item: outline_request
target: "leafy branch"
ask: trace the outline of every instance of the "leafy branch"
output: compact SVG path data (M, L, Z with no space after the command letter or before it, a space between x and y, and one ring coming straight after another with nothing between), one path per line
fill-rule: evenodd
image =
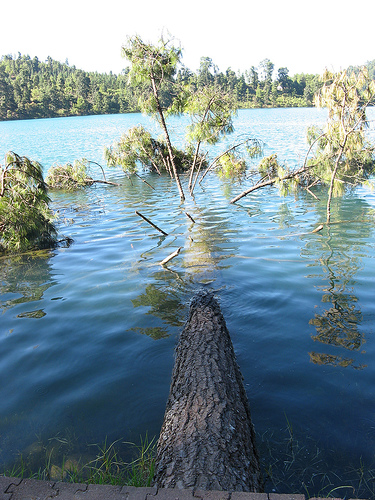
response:
M9 152L6 156L4 164L1 168L0 215L0 250L9 252L28 250L32 248L47 248L55 245L57 232L53 221L54 217L49 207L49 198L47 192L47 186L43 179L42 166L37 162L33 162L26 157L22 157L13 152Z

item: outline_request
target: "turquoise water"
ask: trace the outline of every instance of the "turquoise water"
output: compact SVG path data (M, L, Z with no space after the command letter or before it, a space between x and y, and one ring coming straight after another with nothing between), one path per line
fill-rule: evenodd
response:
M138 441L140 435L158 436L168 395L175 345L193 294L204 286L214 290L222 307L246 385L264 467L274 472L267 484L268 491L323 493L350 482L358 488L360 464L373 467L375 432L374 406L375 354L374 330L375 310L373 295L375 279L374 193L361 188L333 202L333 220L344 221L318 233L310 232L325 219L325 193L320 193L320 202L308 195L280 197L276 188L255 192L231 206L228 201L247 186L220 181L212 174L182 206L174 182L151 174L144 175L155 191L136 178L130 180L115 170L106 172L107 178L118 181L119 187L98 185L75 193L51 192L53 210L59 211L59 232L74 239L74 245L47 252L0 258L0 381L0 468L12 463L20 453L36 465L51 442L67 444L62 453L87 457L94 451L87 445L107 440ZM152 123L140 115L115 115L0 123L0 151L12 150L40 161L45 167L83 157L103 164L103 149L134 123ZM325 112L313 109L241 110L235 124L237 133L246 133L265 142L266 154L277 153L280 160L294 167L302 163L307 148L304 137L307 125L324 122ZM163 237L134 214L137 209L169 234ZM174 139L181 142L184 119L172 120ZM180 246L181 253L164 269L159 262ZM185 210L197 221L194 225L186 216ZM352 491L340 490L340 497Z

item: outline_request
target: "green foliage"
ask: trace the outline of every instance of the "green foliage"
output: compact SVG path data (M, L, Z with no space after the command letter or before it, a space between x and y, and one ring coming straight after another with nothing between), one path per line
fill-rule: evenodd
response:
M130 174L135 173L139 164L147 170L156 171L159 175L162 171L166 171L171 174L171 167L167 148L165 142L154 139L149 132L139 125L128 130L128 133L123 134L119 141L110 147L105 149L105 157L109 167L113 167L120 166L126 173ZM190 150L182 151L172 147L176 168L180 171L187 170L190 166L193 156Z
M25 157L21 157L14 153L8 153L5 159L5 164L0 171L0 247L1 251L17 252L37 248L47 248L56 245L56 231L53 221L53 215L48 206L49 202L46 184L43 179L42 168L38 162L34 162Z
M242 158L237 158L234 153L230 152L221 156L218 160L218 165L219 165L217 170L219 177L224 178L232 178L239 177L243 176L246 171L246 161Z
M265 176L272 178L278 175L278 173L280 166L277 159L277 155L273 154L269 156L264 158L259 162L258 169L263 178Z
M152 91L152 85L143 78L148 71L153 70L161 107L166 113L179 95L183 96L183 88L187 85L193 90L211 87L219 88L232 96L239 108L312 106L314 96L323 85L316 74L297 74L290 77L288 68L282 67L277 70L277 76L272 80L275 73L273 63L268 59L261 61L258 67L252 66L244 74L236 73L230 68L221 73L210 57L202 57L199 70L195 73L179 65L181 57L181 49L162 40L156 45L145 44L137 37L132 37L123 51L124 55L129 58L133 68L125 68L120 75L104 74L82 71L67 63L63 64L48 57L45 62L19 54L17 56L5 55L0 60L0 120L133 112L143 110L156 114L156 104ZM374 80L375 66L374 60L367 63L370 78ZM359 72L361 68L354 68L355 73Z
M313 172L322 184L329 185L329 194L327 208L327 223L330 217L330 203L333 195L341 195L348 186L352 187L367 181L374 171L375 161L374 155L375 147L366 141L365 130L367 126L366 109L375 96L375 82L370 79L366 69L362 68L358 73L345 71L335 74L326 71L323 76L323 86L320 92L316 95L315 102L317 106L328 107L328 118L324 130L313 128L308 131L308 138L311 144L315 143L315 155L309 161Z
M71 190L87 186L92 184L93 180L89 175L89 162L84 159L74 161L73 165L71 164L59 165L51 167L48 171L45 181L49 188L56 189Z
M324 84L315 101L317 106L327 107L329 114L324 130L310 129L308 137L311 142L321 136L317 142L316 153L311 162L318 163L315 172L324 184L330 184L333 171L337 167L333 188L334 194L342 194L345 184L355 185L369 178L373 171L374 165L374 147L367 143L365 136L365 130L367 126L366 115L366 108L375 94L375 82L369 79L367 71L363 69L358 75L344 71L336 75L326 72L323 76Z
M222 137L233 132L234 129L232 119L236 111L236 104L232 95L223 91L217 87L204 87L190 94L186 102L184 110L191 117L192 122L188 127L188 133L187 138L190 143L199 143L204 142L210 145L216 144Z
M269 156L262 159L258 166L258 170L261 175L263 179L273 180L275 185L278 187L282 195L285 195L296 189L297 185L298 179L292 176L289 176L289 170L280 164L277 158L277 154L273 154Z
M215 77L218 73L218 69L216 65L215 65L210 57L200 57L200 66L198 70L197 77L197 86L202 87L209 86L213 84Z
M172 149L175 163L178 171L186 171L190 169L193 161L194 155L191 147L188 147L184 150L180 150L174 147ZM206 166L207 162L204 157L198 156L198 160L202 160L202 166Z
M329 185L327 205L327 223L330 223L330 208L332 196L341 194L348 188L361 184L368 184L375 171L375 145L367 143L365 132L367 126L366 113L366 108L375 99L375 81L370 78L367 69L363 68L359 71L343 71L337 74L333 74L327 71L323 74L321 89L316 95L315 102L318 106L328 107L328 118L324 131L315 126L308 129L307 136L310 146L303 165L292 172L278 164L276 154L264 159L260 163L258 170L262 177L252 186L232 199L230 203L234 203L243 197L259 188L277 184L283 194L300 187L306 189L309 193L315 196L311 189L315 184Z
M260 62L260 67L262 71L262 79L269 84L272 82L272 77L274 69L274 64L267 58Z
M375 78L375 60L371 60L373 61L368 61L366 64L367 69L369 74L369 76L373 81ZM374 103L375 102L371 103L374 104Z
M138 104L141 111L156 116L160 113L160 109L167 109L171 104L173 97L173 87L175 82L173 78L176 72L177 65L180 61L182 51L160 37L159 43L154 45L143 42L139 36L128 37L127 45L123 47L123 55L128 59L131 64L130 70L128 76L128 81L138 97Z
M200 155L201 144L215 145L223 136L230 134L234 131L232 119L236 109L236 105L232 95L224 91L218 87L210 86L200 88L190 93L185 102L184 110L191 118L191 123L187 128L187 140L190 145L195 147L195 151L189 179L189 188L192 193L195 183L193 185L193 175L197 164L199 164L198 170L202 167L202 158Z
M144 80L147 72L153 71L155 86L158 92L159 103L164 112L168 111L179 95L183 96L183 89L185 85L191 86L193 90L211 87L219 88L233 97L239 107L280 106L301 106L312 105L313 95L321 86L317 75L297 75L289 78L287 68L280 68L275 87L272 91L269 69L274 65L267 59L268 74L266 79L259 78L257 68L253 66L244 74L237 74L229 68L224 72L220 72L209 57L202 57L199 70L195 73L179 65L182 50L161 39L156 46L143 43L138 36L129 39L123 50L124 55L129 58L132 68L126 68L118 75L83 71L67 63L63 64L49 57L44 62L26 55L6 55L0 58L0 120L38 118L62 116L123 113L144 110L152 114L158 113L151 81Z
M181 56L181 49L177 48L170 44L170 41L165 42L161 37L157 45L151 45L144 42L137 36L129 37L127 45L123 47L123 54L131 63L131 67L129 73L129 82L139 96L139 104L142 110L157 119L163 131L168 154L168 170L172 173L178 187L182 202L185 199L176 164L175 157L171 143L169 133L165 119L165 110L173 103L173 96L176 86L176 81L172 78L175 74L177 65ZM164 92L167 87L168 92Z
M124 171L130 174L136 172L137 163L139 163L144 167L150 169L154 168L160 174L158 158L158 151L156 145L154 146L151 134L139 125L128 130L128 132L122 135L119 141L115 143L110 147L105 149L104 155L109 167L121 166Z
M126 71L119 75L91 73L80 70L73 66L55 61L49 58L44 62L39 61L37 57L22 56L18 53L18 58L7 55L0 58L0 120L38 118L62 116L119 113L134 111L138 110L135 98L128 88Z

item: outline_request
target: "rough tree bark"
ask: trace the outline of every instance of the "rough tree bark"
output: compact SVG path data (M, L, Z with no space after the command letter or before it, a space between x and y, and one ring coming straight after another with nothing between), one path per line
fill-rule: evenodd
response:
M262 492L262 485L258 454L256 449L254 429L251 420L249 404L229 333L218 303L210 293L203 292L193 299L188 319L179 339L168 402L158 443L156 470L154 481L159 487L168 488L238 491L249 491Z

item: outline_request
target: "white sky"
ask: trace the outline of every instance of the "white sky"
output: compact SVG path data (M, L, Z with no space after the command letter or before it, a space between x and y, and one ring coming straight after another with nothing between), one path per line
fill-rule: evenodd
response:
M128 63L121 56L121 47L126 41L127 36L138 34L146 41L156 42L163 30L174 36L183 47L183 63L195 72L199 67L200 57L207 56L224 72L229 66L235 71L243 72L253 66L257 67L262 59L269 58L277 68L288 67L290 76L296 73L321 73L325 67L337 71L351 65L360 65L375 58L374 28L375 0L357 0L351 3L340 0L315 0L308 2L301 0L214 0L189 0L182 2L174 0L2 0L0 8L0 55L21 53L36 56L43 62L48 56L64 63L67 58L70 64L87 71L110 72L119 73Z

